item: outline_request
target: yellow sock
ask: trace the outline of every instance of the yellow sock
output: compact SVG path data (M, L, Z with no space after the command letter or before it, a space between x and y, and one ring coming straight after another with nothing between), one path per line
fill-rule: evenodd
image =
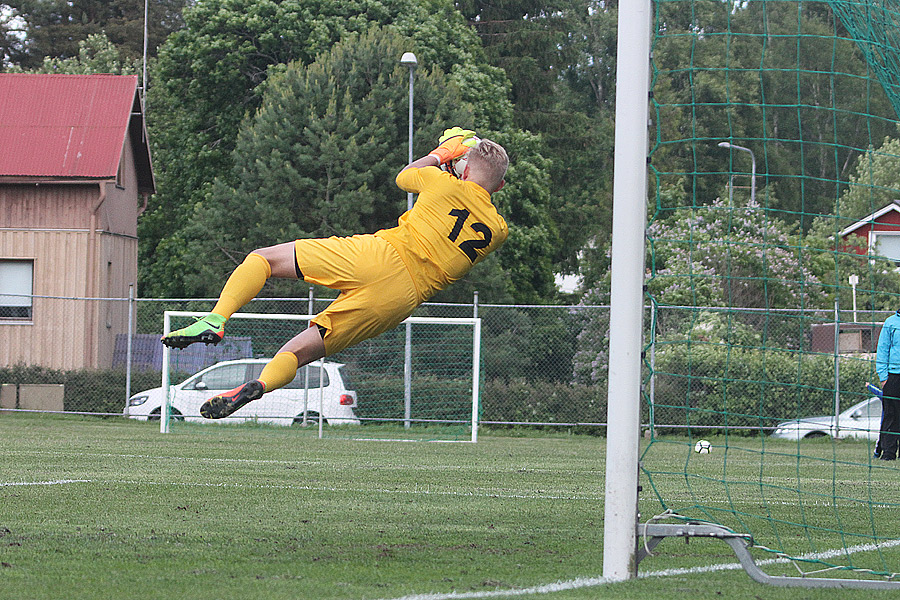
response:
M295 354L291 352L279 352L275 356L264 368L261 373L259 379L264 384L266 392L283 387L292 381L295 377L297 373L299 362Z
M262 255L255 253L250 253L245 259L232 273L226 283L212 312L222 316L227 319L257 295L262 289L266 281L271 275L271 268L268 262Z

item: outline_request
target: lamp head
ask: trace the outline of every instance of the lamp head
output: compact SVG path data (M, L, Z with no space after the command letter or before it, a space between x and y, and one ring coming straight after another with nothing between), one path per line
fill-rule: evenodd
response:
M401 65L407 66L414 69L417 65L417 59L414 53L410 52L405 52L402 56L400 60Z

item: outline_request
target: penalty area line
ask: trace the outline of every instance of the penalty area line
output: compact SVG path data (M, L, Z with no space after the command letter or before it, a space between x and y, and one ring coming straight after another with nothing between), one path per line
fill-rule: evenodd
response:
M0 487L19 486L38 486L61 485L75 483L89 483L94 480L78 479L63 479L61 480L42 481L32 482L0 482Z
M465 592L432 593L404 596L390 600L461 600L491 598L503 598L535 594L546 594L602 585L609 582L606 578L600 577L593 578L577 578L572 580L540 585L527 588L485 591Z
M496 598L505 598L535 594L547 594L614 583L603 577L594 577L590 578L581 578L524 588L484 591L416 594L390 599L391 600L470 600ZM863 544L835 550L805 554L796 558L803 560L823 560L839 556L900 546L900 540L889 540L876 544ZM639 573L638 578L675 576L741 569L741 563L726 563L696 567L671 569ZM760 566L788 563L790 559L782 558L774 558L756 562Z

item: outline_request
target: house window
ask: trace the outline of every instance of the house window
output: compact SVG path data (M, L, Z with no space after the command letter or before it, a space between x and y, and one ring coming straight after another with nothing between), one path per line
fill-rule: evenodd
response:
M33 260L18 260L0 259L0 320L31 320L33 303L32 299L33 287Z
M881 256L896 262L900 262L900 233L892 232L879 232L873 232L873 255Z

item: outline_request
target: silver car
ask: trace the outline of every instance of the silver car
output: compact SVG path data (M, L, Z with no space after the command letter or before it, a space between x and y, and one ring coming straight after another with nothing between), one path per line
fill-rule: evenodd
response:
M245 406L223 421L234 422L253 420L263 423L282 425L302 424L306 422L317 422L320 414L328 424L360 424L353 410L357 405L357 393L349 388L342 371L343 364L326 361L317 361L298 370L296 378L286 386L268 393ZM179 384L171 386L171 416L188 421L211 422L199 416L199 408L208 399L216 394L228 391L250 380L258 378L269 358L223 361L200 371ZM124 410L125 417L143 420L159 420L164 399L162 387L135 393L129 400Z
M824 416L810 417L780 422L771 437L794 440L828 436L840 439L851 438L858 438L876 441L879 436L881 422L882 408L881 398L873 396L852 406L839 414L836 428L834 416Z

